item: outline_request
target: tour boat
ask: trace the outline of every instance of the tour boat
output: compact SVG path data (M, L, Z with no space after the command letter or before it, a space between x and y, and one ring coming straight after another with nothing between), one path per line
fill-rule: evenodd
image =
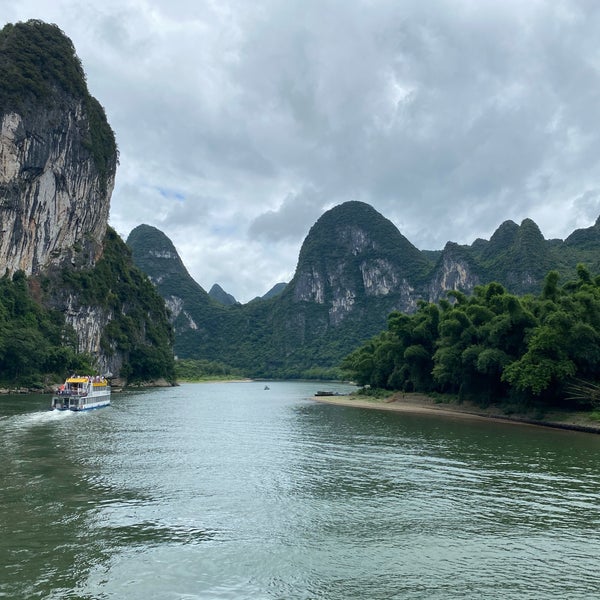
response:
M52 397L51 409L56 410L63 410L80 411L94 409L110 405L111 388L106 378L102 376L84 376L74 375L66 379L65 383L61 385L56 395Z

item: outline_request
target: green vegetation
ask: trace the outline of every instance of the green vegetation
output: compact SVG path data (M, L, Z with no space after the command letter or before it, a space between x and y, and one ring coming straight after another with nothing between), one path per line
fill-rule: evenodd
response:
M27 386L33 388L41 388L48 383L60 380L69 372L93 372L91 357L77 353L75 333L72 328L66 325L63 315L58 311L45 308L35 301L30 286L34 287L22 271L17 271L12 278L6 276L0 279L0 380L3 386Z
M104 330L101 340L102 349L109 357L118 351L125 356L125 363L121 370L121 376L133 382L163 378L173 382L175 378L174 361L172 349L173 335L164 302L148 278L133 264L130 251L115 231L108 227L105 239L103 256L94 269L77 271L73 270L62 270L59 279L48 283L48 289L54 289L54 294L70 292L76 295L80 304L101 307L112 314L112 318Z
M50 25L34 19L25 23L7 24L0 32L0 107L4 113L8 109L23 110L29 102L36 101L52 103L57 100L56 95L58 91L74 96L84 97L87 93L84 71L72 43L56 25Z
M178 381L187 381L189 382L211 380L230 380L239 379L244 377L243 373L219 362L204 360L183 359L175 361L175 373Z
M470 246L461 247L472 265L476 265L480 280L486 282L494 281L500 283L511 292L516 294L539 293L546 275L550 270L558 270L564 278L576 277L576 266L581 263L586 264L592 272L600 272L600 260L598 252L600 245L600 222L587 229L576 230L565 240L545 240L537 225L530 219L524 219L520 226L509 220L500 225L489 241L477 240Z
M474 379L456 385L452 361L463 361L459 348L452 343L451 327L463 320L459 306L470 306L467 318L486 324L486 311L497 317L493 327L501 327L501 312L515 309L487 303L486 294L505 296L502 302L513 302L538 319L524 294L540 294L546 274L554 268L564 275L555 285L577 275L577 263L583 263L593 272L600 270L600 221L588 229L578 230L565 240L545 240L536 224L528 218L519 225L509 220L502 224L489 241L477 240L470 246L448 243L443 251L419 252L390 221L363 202L347 202L324 213L311 229L302 246L295 277L276 298L232 306L219 305L190 277L170 240L161 231L143 224L132 231L128 240L136 264L153 279L162 298L178 300L174 321L176 356L225 363L251 377L340 379L347 376L338 368L345 355L362 344L377 346L372 357L367 350L360 355L369 376L364 379L374 385L398 388L450 391L465 396L476 390L479 398L503 395L538 398L531 388L522 389L507 379L495 380L495 372L519 358L522 347L510 347L508 338L499 341L505 355L494 351L493 332L477 341L484 354L470 348L463 360L480 361L479 368L493 372L485 373L462 366ZM470 290L475 282L498 282L478 289L470 300L456 292L452 304L421 302L415 316L395 314L384 340L366 342L386 326L388 315L399 308L409 312L418 298L439 298L444 273L458 265L466 274L463 284ZM388 288L381 293L369 288L364 274L371 272L386 279ZM530 323L525 319L512 324L515 339L529 331ZM398 365L398 336L406 345L406 361ZM349 310L335 313L346 300ZM378 363L375 372L368 371L369 362ZM437 326L444 326L443 343Z
M356 298L353 311L339 324L331 326L329 313L333 290L328 286L325 304L295 299L295 281L291 283L276 297L243 305L224 306L216 302L190 277L170 240L156 228L141 224L132 231L127 241L136 264L154 280L163 299L180 298L183 305L174 317L175 353L181 358L214 361L229 365L248 376L268 378L339 379L343 374L339 368L340 359L350 350L385 325L386 316L397 302L397 294L376 298L363 295ZM397 257L409 255L410 260L403 260L397 269L407 277L420 277L432 266L398 231L391 222L384 218L371 207L361 202L351 202L326 212L313 227L302 248L297 268L304 271L336 272L343 266L344 278L358 289L362 289L361 261L377 260L381 257L398 262ZM359 258L351 250L362 239L364 227L368 229L367 239L379 241L365 250Z
M6 387L23 386L33 388L40 388L64 379L67 374L73 372L94 373L97 368L93 357L78 352L76 331L67 324L62 311L48 306L49 301L57 307L67 295L75 294L80 305L100 308L113 316L102 334L101 347L108 357L121 352L125 359L120 374L131 382L154 380L160 378L175 381L174 361L172 351L172 331L163 301L145 275L132 264L129 250L115 232L109 228L105 239L103 256L94 269L82 271L67 269L49 274L40 280L26 277L20 270L11 278L7 276L0 279L0 384Z
M577 279L559 287L559 272L553 271L547 274L542 294L518 296L509 293L498 282L477 287L470 298L459 292L449 292L450 300L443 300L436 304L422 302L414 315L391 313L387 329L344 358L343 367L358 384L393 390L449 393L484 404L506 400L524 406L593 406L599 397L592 392L600 378L600 276L593 278L587 268L580 264L577 269Z
M7 24L0 31L0 114L15 110L24 116L31 115L36 116L42 108L49 110L57 109L66 113L74 100L83 102L88 125L87 131L82 131L82 146L89 151L99 172L101 185L105 192L109 175L115 171L118 154L113 131L107 121L104 110L97 100L89 94L83 69L71 40L55 25L36 20L30 20L25 23Z

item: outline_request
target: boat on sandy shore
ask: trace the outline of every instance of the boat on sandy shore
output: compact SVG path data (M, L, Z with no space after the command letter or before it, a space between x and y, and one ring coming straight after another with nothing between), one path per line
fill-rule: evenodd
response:
M87 376L73 375L67 379L52 398L51 407L52 410L62 410L81 411L94 409L110 405L111 389L108 380L102 376Z

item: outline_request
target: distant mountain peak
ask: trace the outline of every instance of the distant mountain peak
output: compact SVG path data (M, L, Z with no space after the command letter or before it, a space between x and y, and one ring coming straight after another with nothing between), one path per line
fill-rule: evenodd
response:
M280 282L276 284L269 290L269 291L262 296L262 299L265 300L276 296L282 293L288 284L284 282Z
M234 296L226 292L219 284L215 283L211 288L208 293L211 298L216 301L223 305L228 306L234 305L238 303Z
M157 286L171 309L176 338L175 349L179 356L221 361L259 376L289 376L334 366L360 343L385 329L387 318L392 311L414 312L421 301L435 301L445 297L449 290L459 290L468 294L478 285L496 281L513 293L523 294L539 290L548 271L555 268L568 278L579 261L589 264L591 271L600 269L600 219L594 227L575 231L564 243L559 240L546 241L534 220L524 219L519 225L509 220L501 224L489 240L478 239L470 246L448 242L441 251L420 251L405 238L393 223L367 204L352 200L328 210L312 226L303 243L294 276L288 285L280 284L263 297L233 308L225 307L213 299L220 286L213 286L210 296L193 284L189 275L182 277L172 271L175 261L162 257L175 250L146 225L140 232L147 234L146 245L154 238L160 241L147 255L156 276L160 269L167 269Z
M323 263L323 261L337 261L342 254L367 257L367 256L400 254L406 268L413 273L426 266L428 262L417 248L405 237L400 232L394 224L368 204L358 201L348 201L334 207L323 214L311 228L300 250L298 269L311 263Z
M359 201L349 201L330 209L320 217L310 230L301 248L296 272L288 287L296 302L315 303L324 307L329 306L327 321L322 327L335 327L352 315L352 319L359 319L364 306L377 298L386 298L387 310L411 310L415 308L409 291L421 286L423 275L433 267L428 258L405 238L393 223L367 204Z
M141 224L131 231L126 242L132 250L135 263L156 283L168 273L189 275L172 241L161 230L146 224Z

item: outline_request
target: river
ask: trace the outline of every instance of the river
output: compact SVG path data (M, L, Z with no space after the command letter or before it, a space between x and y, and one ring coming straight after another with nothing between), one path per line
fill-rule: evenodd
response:
M510 598L514 599L600 598L600 436L519 425L341 407L317 403L309 398L326 384L287 382L250 383L186 384L173 388L114 394L112 406L87 413L48 412L49 396L8 396L0 398L0 599L147 600L239 599L294 600ZM325 388L344 393L349 387L339 384Z

